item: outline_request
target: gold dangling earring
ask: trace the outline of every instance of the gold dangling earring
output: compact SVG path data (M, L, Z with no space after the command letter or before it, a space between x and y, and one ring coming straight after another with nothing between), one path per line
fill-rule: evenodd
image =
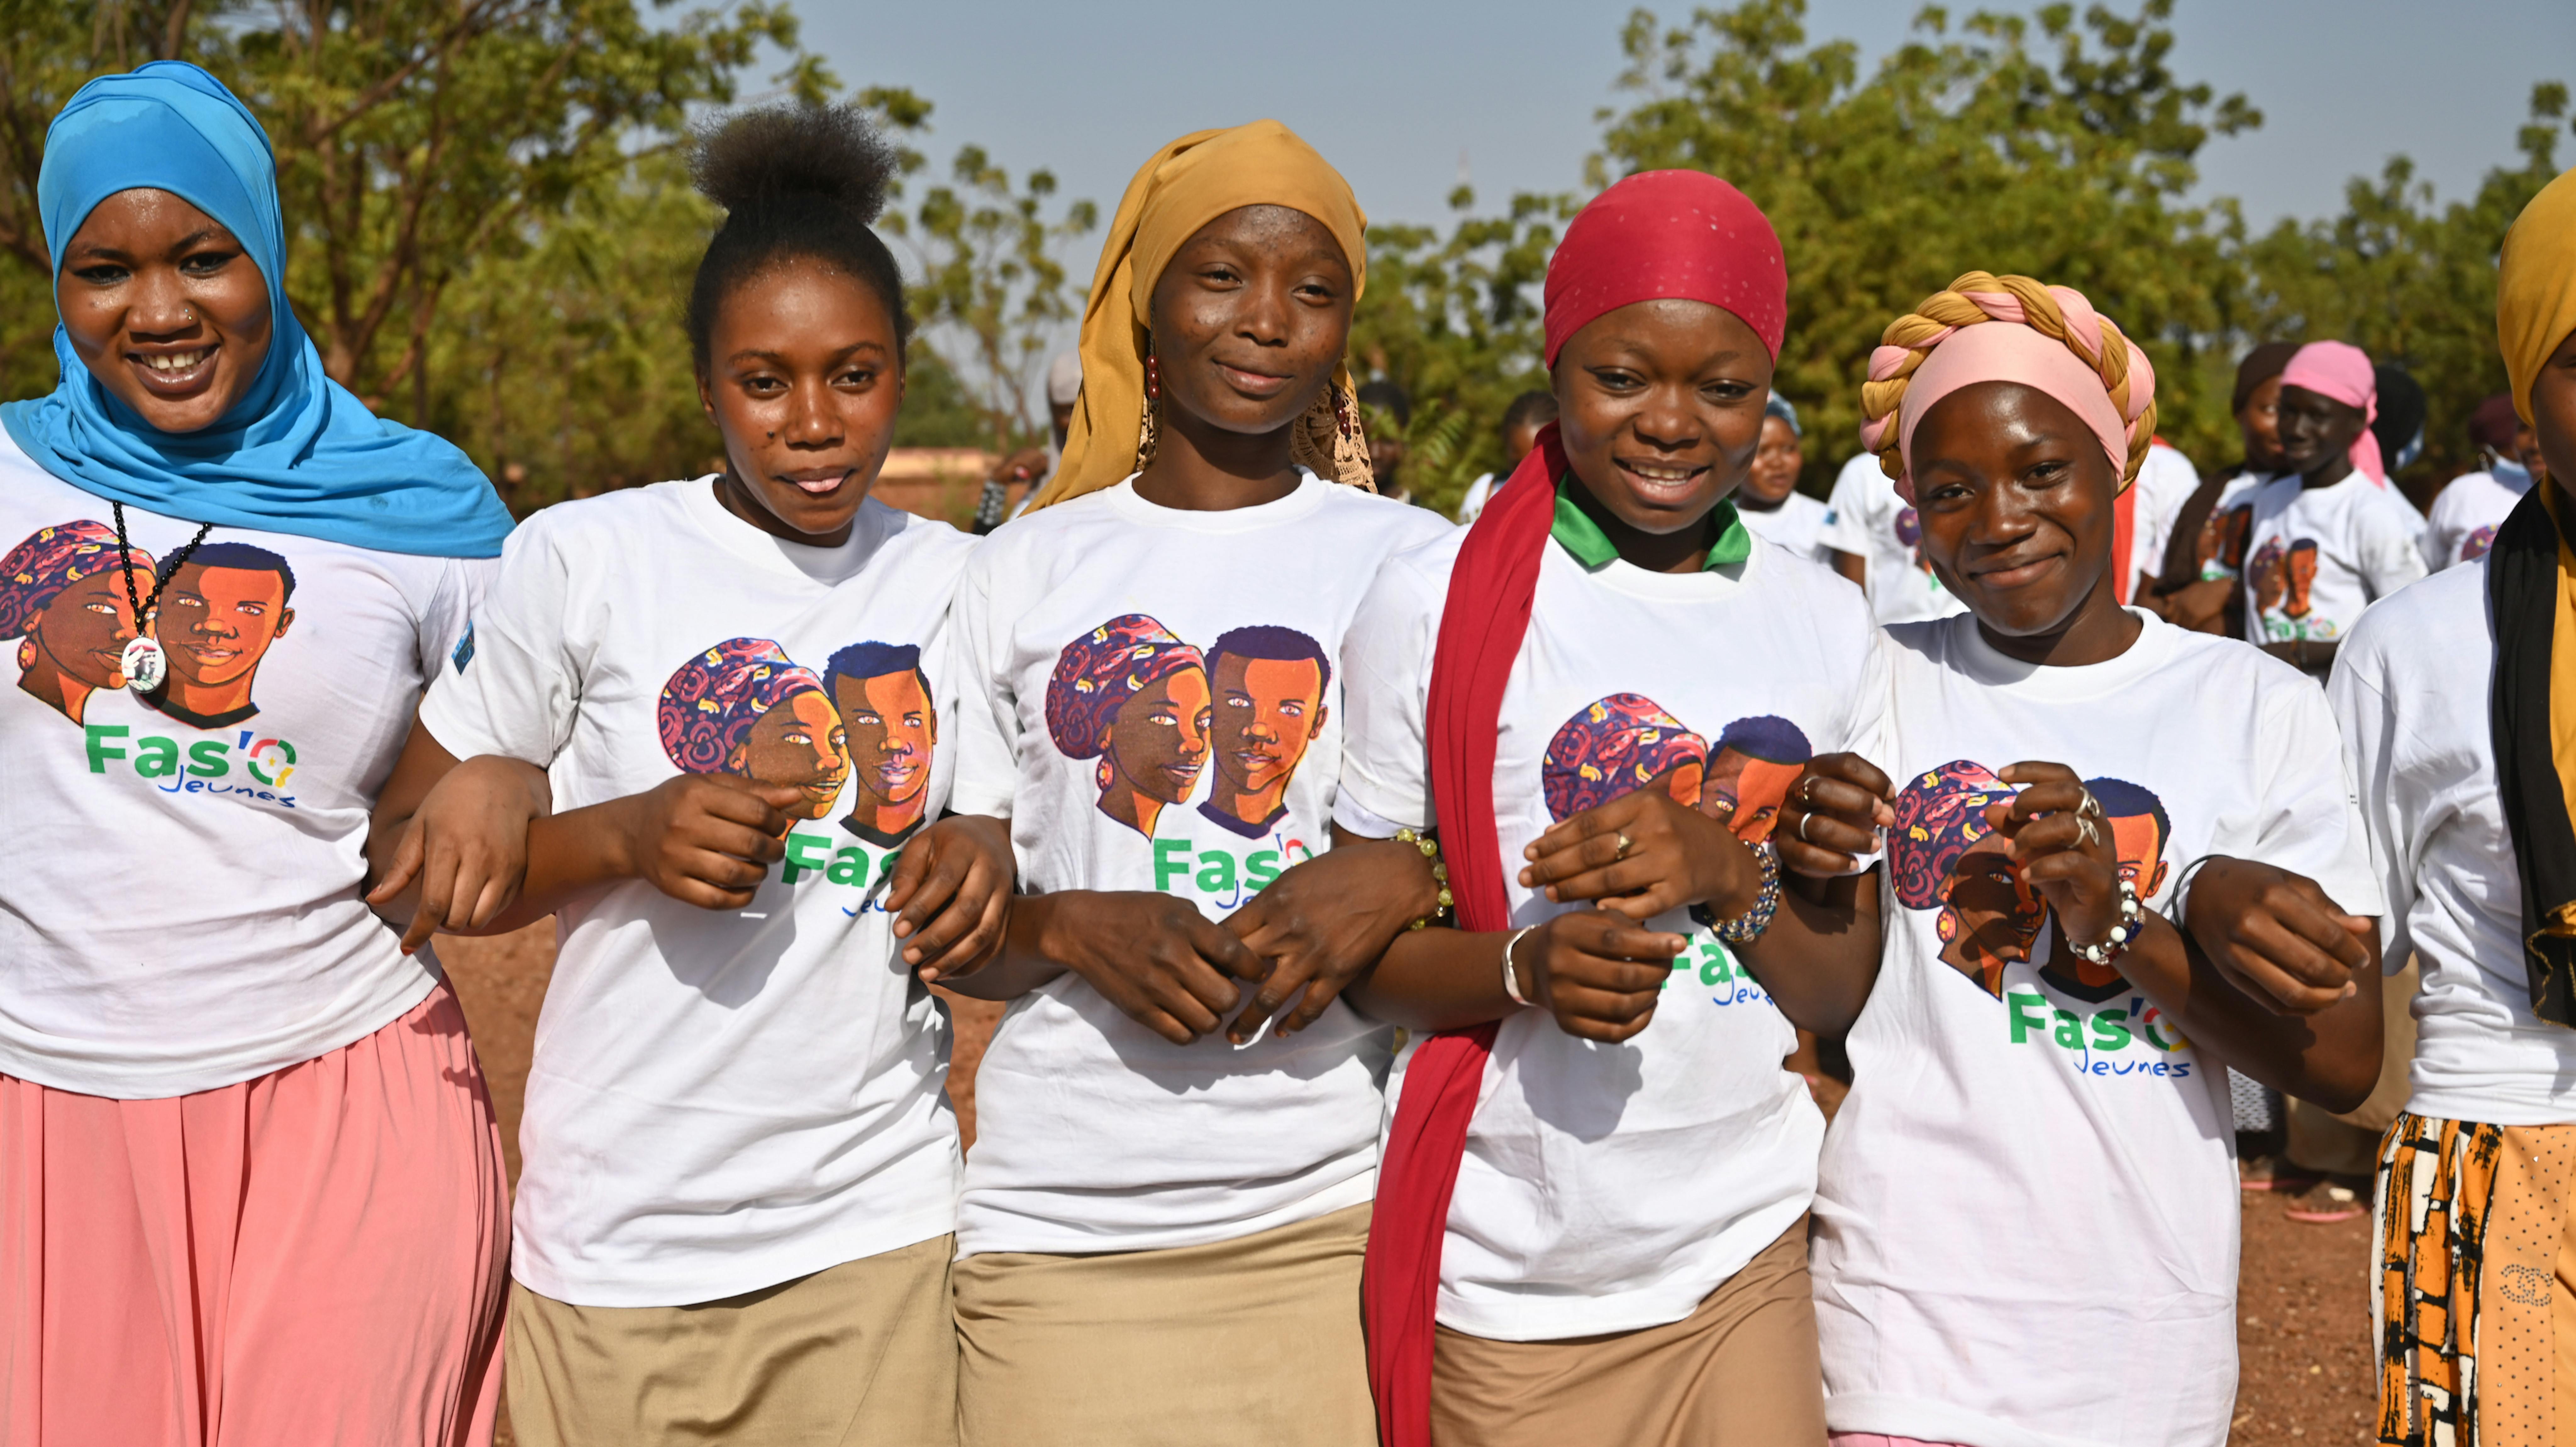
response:
M1154 458L1158 437L1159 374L1155 358L1149 353L1146 358L1146 395L1142 403L1136 467L1140 473Z

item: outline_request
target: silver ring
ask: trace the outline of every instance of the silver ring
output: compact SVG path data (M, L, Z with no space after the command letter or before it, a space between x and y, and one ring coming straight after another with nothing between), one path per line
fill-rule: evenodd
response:
M1809 824L1814 816L1811 812L1802 810L1800 821L1797 831L1797 836L1801 842L1812 844L1807 832Z
M2107 817L2096 799L2087 788L2079 787L2081 799L2078 811L2079 815L2094 818L2103 818Z
M2080 844L2089 848L2099 843L2099 835L2093 822L2093 818L2089 813L2079 812L2077 816Z
M1818 776L1810 772L1803 775L1799 783L1797 803L1804 809L1812 807L1812 786Z

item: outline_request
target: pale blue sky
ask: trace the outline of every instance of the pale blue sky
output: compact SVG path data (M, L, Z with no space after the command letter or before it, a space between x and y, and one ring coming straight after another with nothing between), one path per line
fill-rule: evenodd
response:
M1298 0L1260 5L1220 0L802 0L807 43L828 57L849 85L905 84L936 103L928 152L941 167L961 142L980 142L1014 172L1045 164L1072 194L1112 206L1136 166L1161 143L1186 130L1274 116L1301 132L1346 173L1373 219L1442 222L1464 153L1484 211L1518 190L1573 190L1598 135L1597 108L1620 104L1618 32L1628 7L1552 0ZM2173 65L2180 77L2247 94L2267 118L2258 132L2213 143L2202 155L2204 193L2241 197L2252 221L2336 212L2346 179L2405 151L2445 198L2463 195L2490 166L2508 160L2533 81L2576 80L2576 0L2178 0ZM1859 40L1869 64L1903 38L1916 0L1813 0L1808 33ZM1095 243L1068 252L1077 276L1088 277ZM2562 136L2561 160L2576 164L2576 137ZM1688 13L1676 2L1658 8L1668 21Z

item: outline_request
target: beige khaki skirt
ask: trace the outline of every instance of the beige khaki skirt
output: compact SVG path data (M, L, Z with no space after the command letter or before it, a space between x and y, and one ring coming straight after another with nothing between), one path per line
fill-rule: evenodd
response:
M506 1396L517 1441L524 1447L595 1447L599 1444L725 1444L735 1447L947 1447L955 1441L955 1342L948 1294L954 1236L944 1235L740 1296L690 1306L634 1308L585 1307L551 1300L512 1282L506 1341Z
M1364 1204L1238 1239L1194 1247L1096 1255L983 1253L954 1265L959 1368L959 1440L974 1447L1204 1447L1235 1443L1280 1447L1372 1447L1377 1442L1360 1325L1360 1285L1370 1208Z
M1826 1438L1818 1338L1807 1266L1809 1220L1803 1217L1680 1321L1636 1331L1543 1342L1503 1342L1437 1328L1431 1406L1433 1441L1476 1447L1568 1447L1572 1444L1617 1444L1621 1447L1821 1447Z

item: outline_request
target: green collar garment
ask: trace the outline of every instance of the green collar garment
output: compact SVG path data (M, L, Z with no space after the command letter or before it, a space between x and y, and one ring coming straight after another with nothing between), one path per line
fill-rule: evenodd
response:
M1599 527L1570 496L1571 477L1559 482L1551 537L1588 570L1597 570L1618 557L1615 547ZM1702 571L1743 564L1751 553L1751 535L1742 523L1731 499L1720 499L1711 515L1718 537L1707 553Z

